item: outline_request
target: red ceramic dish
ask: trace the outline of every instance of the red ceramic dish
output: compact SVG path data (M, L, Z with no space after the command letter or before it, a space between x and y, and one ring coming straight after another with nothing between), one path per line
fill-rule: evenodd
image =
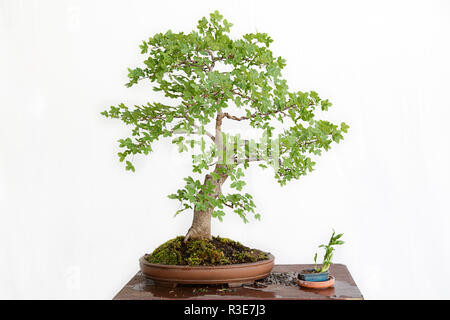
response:
M311 281L306 281L298 279L297 282L299 285L299 286L307 288L323 289L331 287L335 286L334 285L335 279L334 277L330 275L328 280L326 281L315 282Z

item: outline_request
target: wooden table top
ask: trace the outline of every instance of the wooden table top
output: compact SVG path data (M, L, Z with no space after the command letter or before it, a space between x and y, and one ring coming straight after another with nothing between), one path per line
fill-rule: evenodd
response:
M236 288L228 288L225 286L186 285L173 288L156 286L153 281L145 278L140 271L135 275L112 300L171 300L175 299L190 300L251 300L258 299L271 300L275 299L300 300L314 300L321 299L332 300L337 299L352 300L356 299L361 300L363 297L346 266L342 264L333 264L330 269L330 273L335 277L335 287L326 289L312 289L302 288L297 285L293 286L279 285L272 284L262 288L257 288L249 286L245 286ZM313 268L312 264L285 264L283 265L275 265L272 272L297 272L304 269Z

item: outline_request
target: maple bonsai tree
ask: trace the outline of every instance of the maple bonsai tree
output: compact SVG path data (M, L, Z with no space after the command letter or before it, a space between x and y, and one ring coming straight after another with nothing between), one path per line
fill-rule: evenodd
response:
M317 119L317 115L331 106L330 101L321 99L316 92L289 91L288 86L280 73L286 64L283 58L274 56L270 48L272 40L266 33L250 33L233 40L229 35L231 24L216 11L198 22L197 29L189 33L167 31L155 35L140 45L141 53L145 56L144 65L129 70L127 88L145 80L153 85L153 90L163 92L166 102L149 102L140 106L128 107L122 103L101 113L106 117L119 119L132 127L131 136L118 141L123 151L118 153L120 161L125 161L127 170L136 171L130 159L136 154L149 154L152 150L152 144L161 138L170 138L182 153L191 150L194 174L185 178L185 186L168 197L180 201L180 211L193 210L193 222L184 239L211 239L211 217L222 219L228 207L247 222L250 214L259 219L252 196L243 192L244 183L244 170L255 163L264 168L273 168L275 179L282 185L293 179L297 179L313 169L315 163L312 158L329 149L332 142L339 142L349 127L344 123L337 125L325 120ZM224 131L228 121L239 123L240 128L256 130L261 134L259 139L250 139ZM222 193L222 186L229 181L231 193Z

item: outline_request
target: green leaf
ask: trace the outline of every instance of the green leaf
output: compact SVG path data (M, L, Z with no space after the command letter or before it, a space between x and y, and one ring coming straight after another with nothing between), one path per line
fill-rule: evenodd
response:
M349 127L346 123L342 122L341 125L341 130L345 133L347 133L349 128Z
M134 172L135 172L135 168L134 167L130 161L126 161L126 170L130 170Z

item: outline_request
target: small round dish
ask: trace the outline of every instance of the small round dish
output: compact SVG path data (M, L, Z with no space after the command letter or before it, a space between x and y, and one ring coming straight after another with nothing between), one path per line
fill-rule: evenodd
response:
M315 282L311 281L306 281L298 279L297 282L299 286L307 288L319 289L323 289L331 287L333 287L335 282L335 279L331 274L328 279L329 280L323 281L319 281Z

